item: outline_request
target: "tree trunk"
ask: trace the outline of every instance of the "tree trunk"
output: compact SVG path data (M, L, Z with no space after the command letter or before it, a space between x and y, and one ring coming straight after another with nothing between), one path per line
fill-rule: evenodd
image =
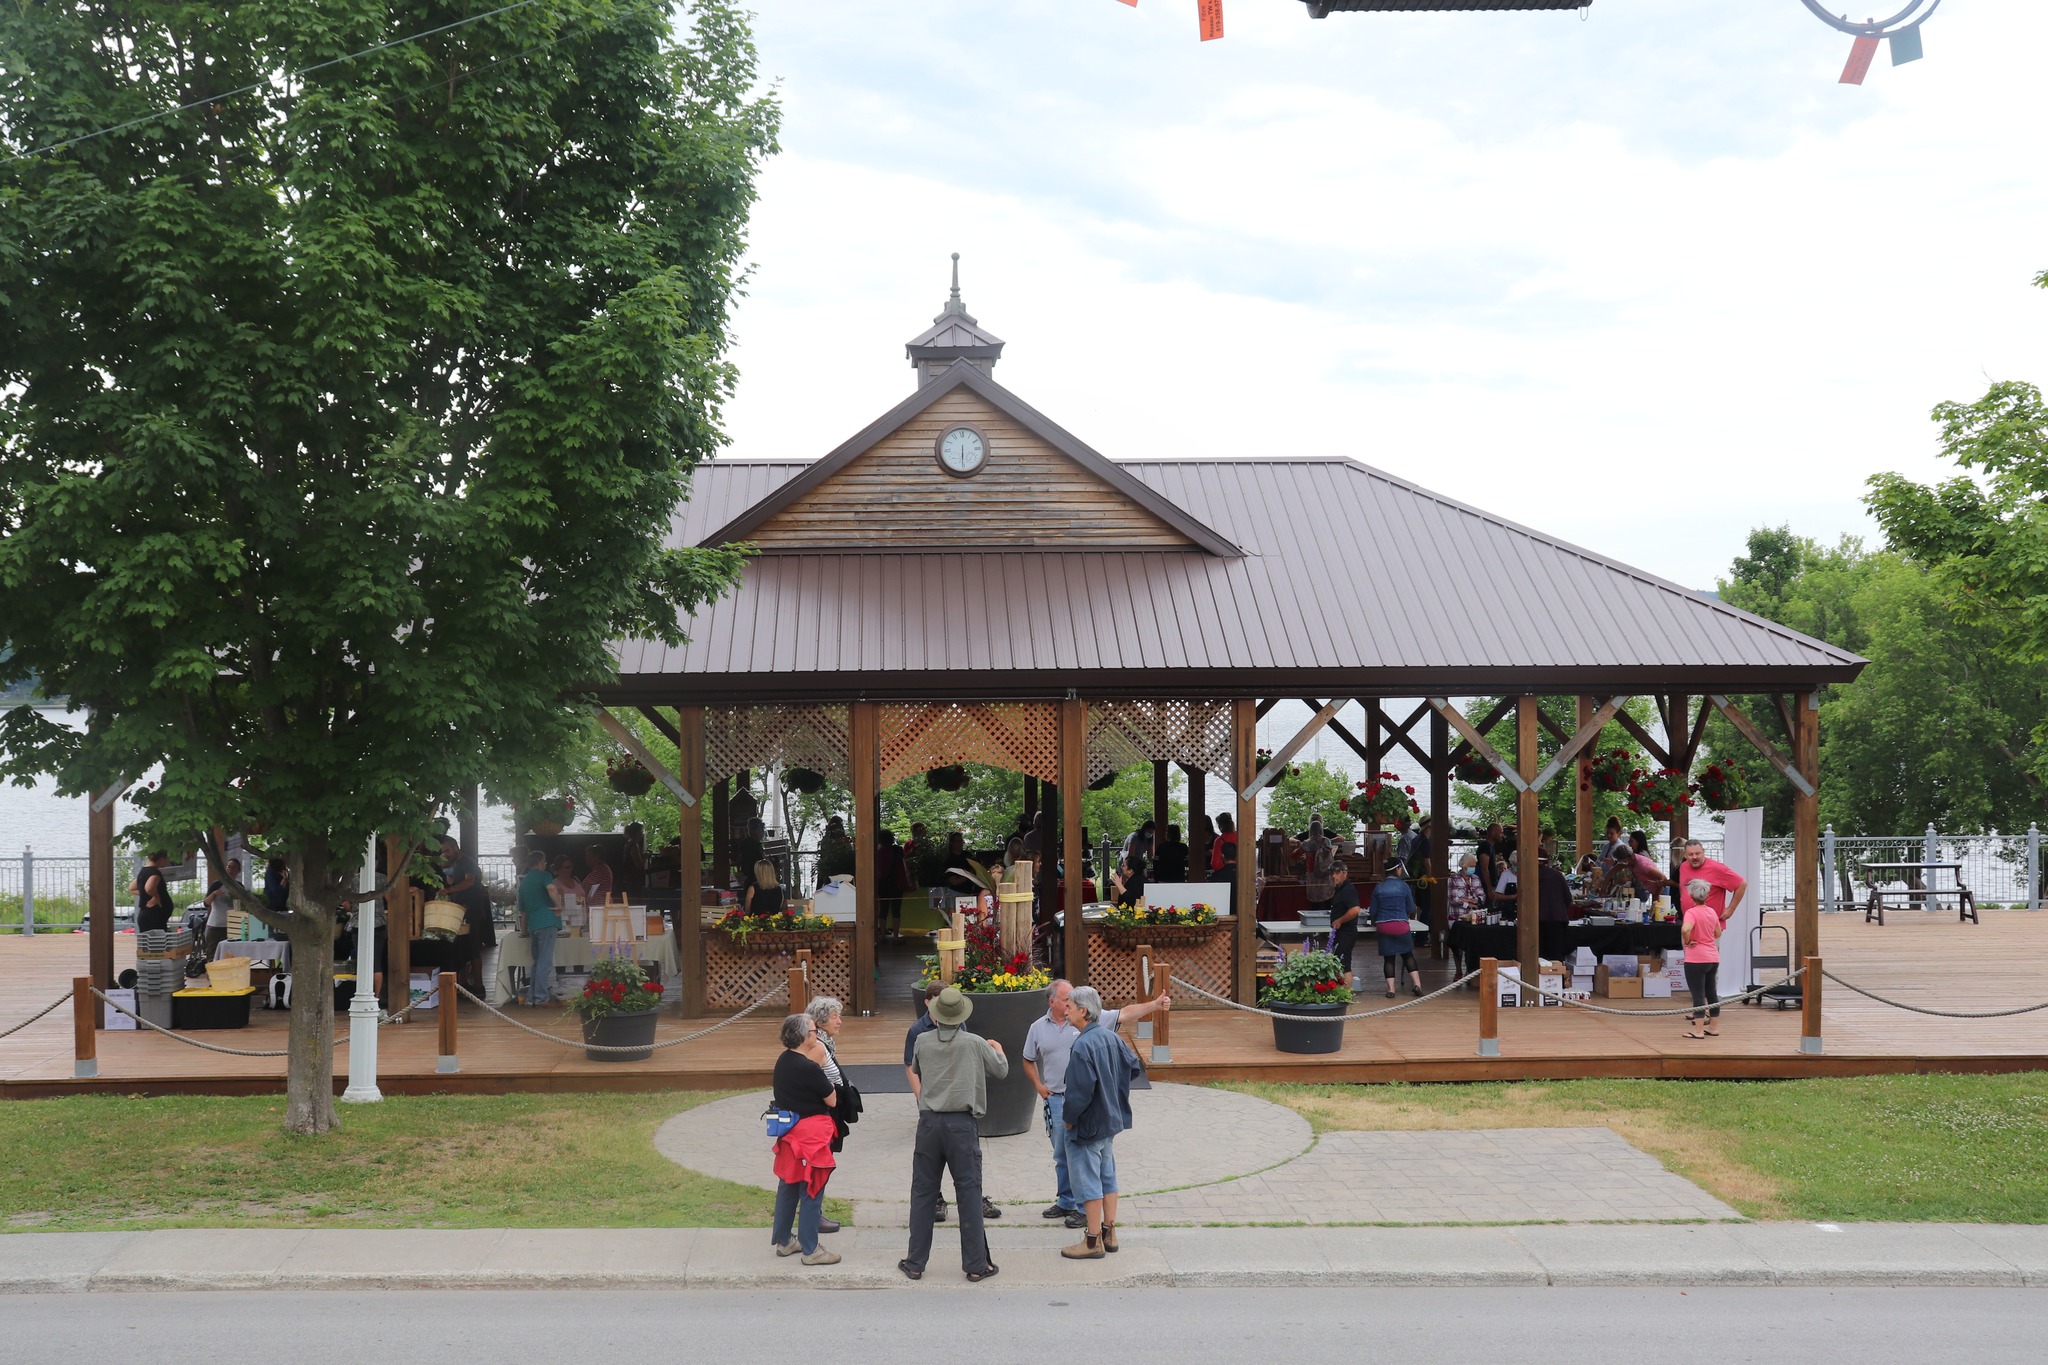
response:
M311 856L296 861L292 883L292 912L288 929L292 950L292 991L287 1064L287 1103L284 1125L288 1133L321 1134L333 1128L336 1122L333 1089L334 1018L333 997L335 908L305 893L313 886L328 891L329 867L325 857Z

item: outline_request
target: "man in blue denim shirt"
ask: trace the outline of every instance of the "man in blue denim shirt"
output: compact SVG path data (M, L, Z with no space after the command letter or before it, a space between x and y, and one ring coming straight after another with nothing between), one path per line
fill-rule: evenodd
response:
M1073 986L1062 978L1053 982L1049 990L1048 1013L1031 1024L1022 1052L1023 1070L1041 1099L1047 1135L1053 1149L1056 1181L1056 1201L1041 1212L1044 1219L1063 1219L1067 1228L1080 1229L1086 1225L1080 1203L1074 1198L1067 1157L1063 1113L1065 1081L1069 1053L1078 1031L1068 1009ZM1103 1010L1100 1027L1114 1033L1122 1021L1136 1022L1171 1006L1170 998L1136 1003L1122 1010Z
M1100 1025L1103 1014L1099 992L1090 987L1074 988L1068 1004L1068 1015L1079 1031L1071 1047L1065 1077L1064 1121L1069 1172L1075 1197L1085 1204L1085 1240L1061 1250L1068 1259L1098 1259L1119 1249L1115 1229L1118 1186L1113 1154L1114 1136L1132 1126L1130 1087L1139 1071L1136 1056L1115 1032Z

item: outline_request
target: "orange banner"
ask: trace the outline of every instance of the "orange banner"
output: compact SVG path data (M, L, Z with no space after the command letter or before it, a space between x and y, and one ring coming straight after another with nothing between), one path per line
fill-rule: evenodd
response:
M1201 41L1221 39L1224 35L1222 0L1197 0Z
M1855 39L1850 56L1838 83L1862 85L1878 48L1879 39L1869 36L1860 36Z

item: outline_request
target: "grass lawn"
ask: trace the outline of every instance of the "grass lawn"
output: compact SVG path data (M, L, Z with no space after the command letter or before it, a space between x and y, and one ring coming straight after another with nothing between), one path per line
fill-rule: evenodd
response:
M342 1106L342 1129L313 1139L281 1132L282 1097L148 1099L94 1096L0 1103L0 1229L57 1231L183 1227L442 1227L768 1226L773 1194L685 1171L656 1153L651 1136L664 1119L719 1095L676 1091L664 1094L393 1097L371 1106Z
M1994 1076L1909 1076L1750 1082L1621 1080L1425 1085L1230 1085L1298 1110L1319 1130L1607 1126L1751 1217L1771 1219L2048 1222L2048 1072Z

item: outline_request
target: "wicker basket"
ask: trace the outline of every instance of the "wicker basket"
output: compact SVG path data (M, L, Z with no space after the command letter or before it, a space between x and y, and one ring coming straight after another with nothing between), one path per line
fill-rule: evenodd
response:
M835 933L830 930L785 931L759 930L747 936L746 940L731 939L734 949L749 955L768 956L792 954L801 949L808 949L815 952L831 946Z
M451 935L460 934L465 922L465 909L460 904L444 900L432 900L425 902L423 932L441 931Z
M1105 941L1117 947L1130 950L1144 944L1157 948L1205 945L1221 926L1213 922L1201 925L1101 926L1100 933Z
M252 958L235 956L206 963L209 989L223 991L248 989L251 985Z

